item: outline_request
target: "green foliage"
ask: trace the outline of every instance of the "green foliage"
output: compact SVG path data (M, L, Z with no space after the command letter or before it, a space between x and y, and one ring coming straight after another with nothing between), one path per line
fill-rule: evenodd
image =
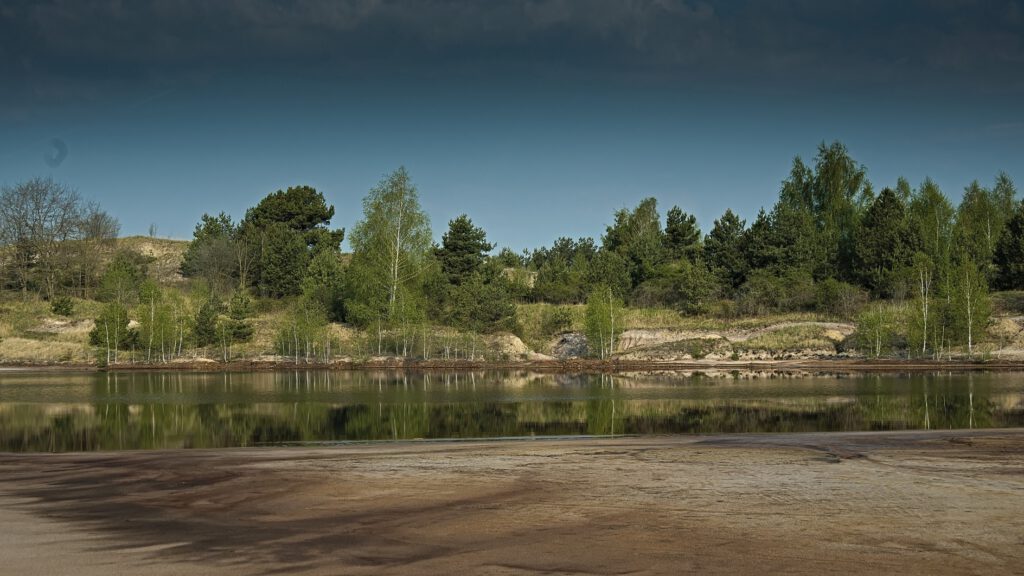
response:
M905 276L910 265L913 252L913 244L903 205L896 193L886 187L869 207L857 232L854 253L858 273L865 286L880 295L893 296L898 293L898 285Z
M281 224L302 235L304 244L314 249L338 249L344 237L344 229L330 230L327 227L335 214L334 207L327 204L323 194L308 186L297 186L269 194L256 205L248 210L242 223L242 227L251 227L257 230L265 230L276 224Z
M860 213L860 207L866 204L872 195L864 166L856 163L849 155L844 145L838 142L828 145L820 143L816 157L813 178L810 183L811 205L819 233L818 242L823 251L820 266L830 267L844 276L856 269L853 264L854 238Z
M698 314L707 312L712 302L719 292L718 278L709 270L700 258L695 261L680 259L663 265L653 279L646 282L633 291L632 304L642 307L671 306L686 314Z
M62 316L69 317L74 314L74 302L69 296L57 296L51 302L51 311L55 314Z
M815 308L820 312L836 318L845 319L853 319L868 300L868 294L862 289L854 285L831 278L816 284Z
M1024 201L1017 204L1010 218L1002 235L997 243L993 261L996 267L994 282L995 286L1004 290L1015 290L1024 288Z
M222 308L221 304L215 297L211 297L203 302L199 308L195 316L192 334L195 346L201 348L216 344L220 341L221 338L218 332L218 318Z
M486 241L486 234L484 230L474 225L468 216L464 214L449 222L449 229L442 238L442 245L434 251L442 271L450 284L457 285L461 284L463 280L471 277L480 269L486 258L486 254L493 249L494 245Z
M250 297L243 291L237 291L231 298L229 302L228 313L228 318L221 320L221 331L226 333L227 339L232 342L247 342L251 340L254 330L253 325L246 320L252 313L252 302Z
M310 258L303 234L278 221L265 226L263 237L263 247L259 263L259 285L260 293L272 297L281 297L295 295L301 291L301 282L304 275Z
M526 266L526 258L507 247L503 247L495 258L500 265L506 268L518 268Z
M383 322L391 326L408 325L419 322L424 316L424 284L426 273L430 266L436 264L430 254L431 234L429 218L420 206L416 189L404 168L400 168L384 178L363 200L364 217L354 228L351 239L353 256L348 275L346 309L348 318L364 326Z
M926 255L933 265L935 286L945 286L951 262L955 210L943 193L931 179L926 178L919 188L912 194L907 212L910 231L919 251Z
M614 354L617 337L622 331L622 303L607 286L599 285L592 290L588 296L586 308L586 328L587 342L592 355L602 358L606 358Z
M318 302L328 313L329 318L333 321L342 321L344 317L344 307L343 303L345 286L345 273L340 256L337 252L329 250L321 250L316 253L310 261L301 284L302 295Z
M977 268L983 272L986 279L993 277L992 263L996 248L1006 223L1013 213L1012 205L1014 190L1008 179L1000 179L1000 190L996 191L982 188L976 180L967 187L957 211L954 232L954 244L961 253L972 260Z
M790 270L780 276L772 273L770 270L753 270L748 276L747 280L738 292L737 302L742 313L750 315L763 315L782 312L809 310L814 308L816 293L813 280L807 272L800 270Z
M93 330L89 334L89 344L100 347L109 353L113 352L112 361L117 361L116 350L127 350L135 348L138 343L138 331L129 328L129 321L128 308L115 301L105 305L95 323Z
M442 320L445 324L459 329L480 332L511 331L515 325L515 305L510 298L501 275L478 272L466 279L460 284L448 284L443 304L444 316Z
M591 263L598 253L592 239L584 238L577 240L562 237L556 240L550 249L544 248L535 251L531 257L531 262L538 270L533 291L534 299L554 303L581 303L585 299L591 276ZM618 264L621 268L624 259L620 257ZM617 265L611 262L609 266Z
M223 284L230 282L237 272L237 264L232 244L236 229L229 215L222 212L216 216L203 214L193 233L193 239L184 253L181 268L182 275L186 277L201 277L212 283Z
M138 298L138 291L146 277L146 269L148 262L146 258L134 252L123 250L117 253L102 275L97 296L101 302L115 302L126 308L134 304Z
M667 212L664 238L666 250L670 259L685 259L692 262L699 257L702 251L701 238L701 231L694 215L685 213L678 206L674 206Z
M548 306L543 309L541 319L541 330L544 335L549 336L553 336L571 330L573 322L573 316L570 310L564 307L558 306Z
M983 334L992 310L988 289L983 270L967 255L960 255L952 272L951 319L953 330L953 341L967 346L968 353L973 355L975 345Z
M704 242L704 255L709 267L718 277L724 289L730 292L742 285L747 272L743 245L745 222L728 208L723 216L714 222L714 226Z
M666 241L660 222L656 198L645 198L634 210L622 209L615 213L613 225L607 227L606 232L602 239L602 248L620 255L627 263L633 286L637 286L652 277L657 267L664 261ZM676 233L686 233L680 227L686 225L681 223L676 226Z
M895 349L900 347L899 337L903 332L903 314L901 309L892 305L883 303L876 303L864 308L857 317L857 328L856 337L858 344L868 355L876 358L892 353Z
M326 309L318 302L310 298L299 297L289 311L287 316L279 327L275 339L276 348L280 355L293 358L296 363L303 361L307 363L319 361L329 362L337 345L330 333Z

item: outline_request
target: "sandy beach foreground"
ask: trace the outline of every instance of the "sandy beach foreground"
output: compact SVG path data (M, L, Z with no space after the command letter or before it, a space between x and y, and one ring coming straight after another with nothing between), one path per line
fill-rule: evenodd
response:
M321 448L167 451L48 455L0 455L0 573L9 574L506 574L850 573L971 574L1024 573L1024 430L820 434L376 444Z

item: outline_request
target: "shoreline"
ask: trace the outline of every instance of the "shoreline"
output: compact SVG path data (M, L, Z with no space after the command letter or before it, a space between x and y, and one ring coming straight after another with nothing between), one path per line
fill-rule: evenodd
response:
M207 360L166 363L143 363L121 364L106 367L85 363L14 363L0 364L0 372L31 371L74 371L107 372L160 371L229 372L290 371L294 370L341 371L379 370L421 372L497 371L526 371L542 373L586 374L593 373L724 371L756 371L840 373L970 371L1024 371L1024 361L988 360L965 361L903 360L899 359L855 360L788 359L752 361L692 361L688 362L628 361L579 359L522 361L517 362L405 360L397 359L380 361L315 363L248 360L223 362Z
M196 449L60 454L0 454L0 520L7 528L0 552L12 573L104 575L114 571L144 575L293 573L298 574L575 573L699 573L1012 574L1024 563L1024 429L628 437L566 440L396 443L319 447Z

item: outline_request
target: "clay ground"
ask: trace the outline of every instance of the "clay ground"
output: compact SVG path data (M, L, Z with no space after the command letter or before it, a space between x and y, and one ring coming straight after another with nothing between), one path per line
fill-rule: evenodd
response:
M376 444L335 447L44 455L0 455L0 573L5 574L478 574L566 574L793 573L1024 574L1024 431L988 431L625 438L615 439Z

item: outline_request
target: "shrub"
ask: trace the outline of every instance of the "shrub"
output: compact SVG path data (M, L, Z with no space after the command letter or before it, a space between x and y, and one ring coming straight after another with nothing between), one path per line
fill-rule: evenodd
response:
M868 295L863 289L835 279L830 278L819 283L817 287L816 301L815 305L817 310L822 313L841 318L850 319L855 317L868 300Z
M559 306L552 306L544 309L542 313L541 329L544 335L553 335L567 331L572 328L572 315L569 309Z
M67 317L72 316L74 312L74 303L70 297L66 296L60 296L53 299L51 303L51 309L54 314Z

